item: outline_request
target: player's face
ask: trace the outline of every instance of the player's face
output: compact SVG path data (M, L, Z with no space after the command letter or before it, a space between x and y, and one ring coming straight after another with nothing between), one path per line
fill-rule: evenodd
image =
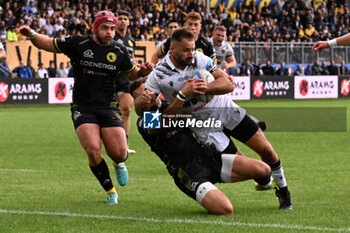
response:
M122 31L124 31L128 28L130 21L129 23L129 19L128 17L124 15L120 15L119 17L118 15L118 29Z
M191 64L194 56L195 46L195 41L193 40L182 39L182 41L180 42L174 42L170 48L171 57L173 58L177 65L183 68Z
M179 27L177 23L175 22L171 23L170 23L167 28L167 36L169 36L169 38L174 30L175 30Z
M109 44L114 37L115 35L116 25L114 23L110 23L108 22L106 23L102 23L98 28L97 33L103 44Z
M201 27L201 22L200 20L196 20L188 19L185 23L185 27L187 28L196 35L197 38L200 33Z
M215 45L221 45L224 40L226 35L225 31L216 30L213 34L213 40Z

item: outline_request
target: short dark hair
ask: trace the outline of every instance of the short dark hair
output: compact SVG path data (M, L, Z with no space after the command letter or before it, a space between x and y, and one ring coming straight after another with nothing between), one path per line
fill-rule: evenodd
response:
M122 15L127 16L129 18L130 17L130 13L127 11L123 10L119 10L117 13L117 15L118 17Z
M177 23L177 24L179 23L175 20L170 20L166 23L166 27L170 27L168 26L172 23Z
M172 33L171 37L171 41L181 42L181 40L185 38L185 39L190 40L195 40L195 34L188 29L184 27L177 29Z
M133 92L138 88L139 88L141 84L145 83L147 79L146 77L143 77L139 78L131 82L130 86L129 84L130 93L133 97Z

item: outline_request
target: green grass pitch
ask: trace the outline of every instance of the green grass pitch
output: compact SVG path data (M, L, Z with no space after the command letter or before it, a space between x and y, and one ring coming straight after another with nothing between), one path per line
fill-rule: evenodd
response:
M217 216L208 214L199 204L186 196L176 188L162 163L150 150L138 134L135 126L136 114L132 114L132 125L129 140L130 147L138 152L134 155L130 155L126 163L129 170L129 182L124 188L117 185L111 160L105 156L114 183L120 196L119 205L109 206L105 204L106 195L90 171L87 158L76 137L70 115L69 106L6 106L0 107L0 232L342 232L350 232L350 141L349 126L346 132L267 132L266 135L281 158L291 193L294 209L286 212L278 211L278 203L273 191L260 192L254 191L254 181L249 181L232 184L221 184L217 185L230 199L234 206L234 216ZM239 101L239 105L247 107L347 107L347 122L349 122L350 100L338 99L334 100L291 100ZM248 156L257 158L256 154L242 144L237 143L238 147Z

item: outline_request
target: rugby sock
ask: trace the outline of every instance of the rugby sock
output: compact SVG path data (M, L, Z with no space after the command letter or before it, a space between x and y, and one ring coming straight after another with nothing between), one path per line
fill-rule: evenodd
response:
M112 193L116 193L116 190L113 186L113 188L105 192L108 194Z
M287 182L285 178L284 173L281 163L279 159L277 162L273 163L268 163L272 171L271 177L272 176L276 183L279 188L283 188L287 186Z
M90 168L93 173L100 183L106 192L109 191L114 188L112 181L109 174L109 170L107 165L104 159L102 159L101 163L96 166L90 166Z
M264 186L270 183L271 179L269 175L268 177L264 178L258 178L253 180L259 184L259 185Z

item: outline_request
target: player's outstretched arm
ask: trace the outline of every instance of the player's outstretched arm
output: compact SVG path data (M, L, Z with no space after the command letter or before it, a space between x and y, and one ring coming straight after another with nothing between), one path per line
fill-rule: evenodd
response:
M335 46L346 46L350 45L350 33L349 33L345 35L328 41L319 41L314 44L312 48L312 51L321 51L325 48L327 48Z
M35 46L40 49L43 49L49 52L58 52L54 46L53 39L54 38L50 38L45 35L37 33L32 29L26 26L24 26L20 28L20 33L30 38L30 39L34 46Z
M161 45L157 46L153 54L152 53L151 61L153 64L157 64L161 58L163 58L165 56L161 50L160 46Z

